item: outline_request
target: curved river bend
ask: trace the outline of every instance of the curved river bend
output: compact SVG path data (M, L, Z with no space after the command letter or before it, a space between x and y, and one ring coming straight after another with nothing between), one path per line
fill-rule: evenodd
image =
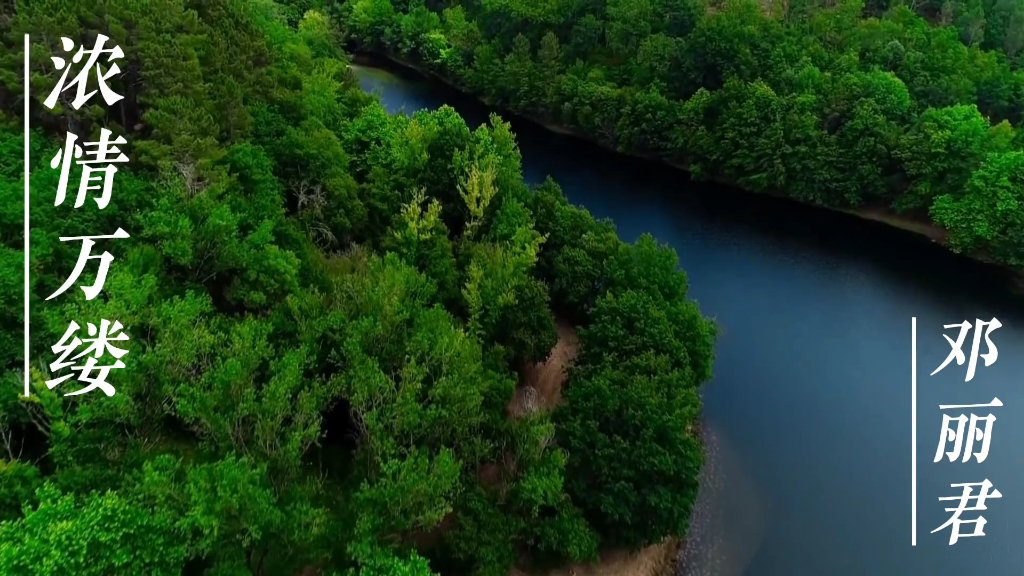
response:
M715 459L716 490L704 513L711 516L717 555L716 563L691 569L690 574L720 576L1024 575L1024 441L1024 310L992 270L952 255L925 240L879 224L690 180L681 172L622 156L513 118L527 180L536 183L549 174L559 182L570 201L615 222L621 237L630 242L646 231L674 248L690 279L691 295L722 328L713 380L704 387L705 419L721 452ZM356 67L363 89L377 91L390 112L452 105L474 127L486 120L489 109L461 94L403 71ZM984 404L998 396L1004 407L978 409L978 415L996 414L989 457L983 462L933 462L942 426L941 404ZM951 352L942 325L997 317L1004 326L991 334L1000 354L996 363L986 368L980 358L974 380L965 383L966 367L953 363L934 376L928 376ZM988 478L1003 497L987 501L985 537L963 539L949 546L950 528L930 534L951 516L943 509L957 505L937 498L962 494L952 483L980 482ZM911 547L911 317L918 318L917 547ZM960 533L973 533L973 524L964 524ZM974 519L980 513L967 511L961 518Z

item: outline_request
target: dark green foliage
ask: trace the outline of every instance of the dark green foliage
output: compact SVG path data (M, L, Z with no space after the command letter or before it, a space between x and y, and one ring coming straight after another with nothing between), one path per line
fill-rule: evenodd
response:
M570 454L566 471L568 493L606 542L633 548L657 542L667 534L684 534L690 510L697 493L697 475L703 458L694 427L700 405L696 388L710 376L710 362L716 329L681 295L678 300L666 300L655 293L627 289L609 291L595 306L589 327L580 331L581 354L565 391L565 404L555 413L560 442Z
M636 547L658 542L667 534L685 534L689 513L697 494L697 477L702 461L700 444L689 424L695 421L699 401L686 373L671 368L667 357L646 354L619 364L609 362L583 368L574 373L565 398L567 408L557 419L560 441L573 454L586 454L586 457L570 458L566 471L568 493L608 544Z

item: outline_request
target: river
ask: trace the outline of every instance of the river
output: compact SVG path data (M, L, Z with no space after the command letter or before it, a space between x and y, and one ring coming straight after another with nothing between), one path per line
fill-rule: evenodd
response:
M613 219L623 240L632 241L646 231L675 249L691 283L690 296L722 327L712 381L704 387L705 421L736 462L720 471L721 496L710 505L731 567L703 568L691 574L722 576L1024 575L1024 441L1024 404L1024 309L998 273L909 233L872 222L710 184L692 182L680 171L619 155L508 116L519 140L526 179L533 184L550 175L559 182L569 200L596 215ZM475 128L491 111L471 98L403 70L356 67L362 88L377 92L390 112L451 105ZM998 396L1004 407L976 409L978 416L996 415L989 456L984 462L933 462L943 422L939 404L984 404ZM996 317L1003 325L991 335L1000 355L988 368L980 358L974 380L965 383L967 365L952 363L936 375L928 376L952 351L943 334L956 340L958 328L943 330L943 325ZM943 509L958 504L937 498L962 495L949 484L990 481L1003 497L986 501L984 538L964 538L949 546L950 528L930 534L952 516ZM912 548L911 317L917 318L917 546ZM960 534L973 534L974 524L963 524ZM976 519L979 511L965 511L962 520ZM730 495L743 493L742 506ZM970 336L963 348L970 357Z

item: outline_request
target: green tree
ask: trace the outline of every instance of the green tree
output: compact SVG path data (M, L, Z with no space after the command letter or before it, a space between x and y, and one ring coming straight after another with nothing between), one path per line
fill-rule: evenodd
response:
M1003 150L1009 143L997 135L975 106L956 106L951 108L931 109L924 112L916 123L903 139L898 153L904 164L904 168L912 183L907 193L896 200L896 206L903 210L927 208L936 197L946 195L959 196L974 169L978 167L988 153Z
M567 490L606 544L638 548L658 541L668 535L684 535L698 486L697 477L702 461L700 445L693 428L700 401L683 371L671 370L668 357L646 354L617 365L610 362L582 368L574 373L565 393L565 409L558 412L559 442L568 449Z
M931 208L931 212L936 222L944 226L949 232L949 242L953 250L979 252L1016 266L1024 266L1024 260L1021 256L1024 245L1024 152L1015 151L991 154L970 177L962 193L957 196L947 194L937 198Z
M660 295L628 289L610 292L597 301L590 326L580 330L580 356L564 392L565 402L555 413L559 442L569 453L566 470L567 491L605 543L636 548L652 543L666 536L684 534L697 489L697 476L703 459L694 426L701 407L696 388L709 378L715 327L698 313L694 304L685 300L665 301Z

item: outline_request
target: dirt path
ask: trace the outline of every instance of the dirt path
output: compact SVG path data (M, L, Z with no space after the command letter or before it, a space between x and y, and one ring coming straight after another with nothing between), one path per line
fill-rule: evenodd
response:
M579 342L574 328L566 322L559 320L557 324L558 339L549 356L544 362L530 365L525 368L522 380L508 406L509 415L514 418L538 410L551 411L560 400L562 387L567 377L567 369L575 359L578 352Z

